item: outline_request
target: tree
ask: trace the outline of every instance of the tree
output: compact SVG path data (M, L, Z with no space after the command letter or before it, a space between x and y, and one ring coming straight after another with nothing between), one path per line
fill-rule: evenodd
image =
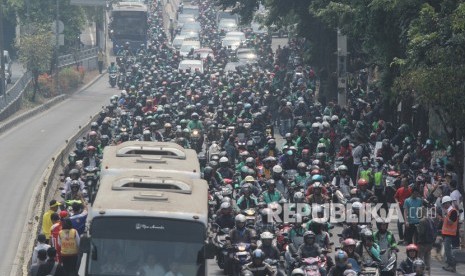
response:
M33 92L32 101L35 101L36 94L40 89L38 83L38 79L40 74L48 69L50 65L50 61L52 56L53 47L52 42L52 34L47 28L42 26L43 27L37 27L28 35L21 38L21 42L19 46L19 56L20 60L32 74Z

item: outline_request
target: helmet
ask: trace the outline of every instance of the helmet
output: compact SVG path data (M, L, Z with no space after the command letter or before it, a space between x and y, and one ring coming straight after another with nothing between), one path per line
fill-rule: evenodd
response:
M261 233L260 237L262 240L265 239L273 239L274 237L274 235L270 232L266 231L262 233Z
M366 186L368 185L368 181L366 179L362 178L360 178L357 183L359 186Z
M230 160L226 157L221 157L219 161L220 165L222 163L228 163L229 161Z
M305 197L303 193L299 191L300 192L296 192L293 197L295 202L302 202Z
M417 272L418 269L420 269L424 271L425 269L425 264L423 260L421 259L415 259L417 260L413 261L413 268L414 272Z
M311 179L313 183L316 182L321 182L323 181L323 177L319 174L315 174L317 175L313 175Z
M448 203L453 201L453 199L449 196L444 196L441 201L441 205L442 204Z
M355 201L357 202L353 202L352 205L352 209L354 209L358 210L363 208L363 204L361 202Z
M274 173L278 173L276 174L282 173L283 170L281 166L279 165L275 165L272 170L273 172Z
M253 157L248 157L245 162L246 163L255 163L255 161Z
M241 273L242 276L253 276L254 274L249 270L243 270ZM181 4L182 6L182 3Z
M227 209L231 207L231 204L228 202L223 202L220 206L221 209Z
M336 252L335 257L335 261L337 266L342 267L346 265L348 258L348 256L346 252L342 250L340 250Z
M246 182L253 182L256 180L252 177L254 176L249 176L251 175L247 176L246 176L244 180Z
M406 248L406 253L408 254L409 251L415 251L418 255L418 247L414 244L409 244Z
M320 188L321 190L322 186L321 182L313 182L315 183L311 186L315 189L316 188Z
M95 153L96 149L94 146L88 146L87 149L87 151L94 151Z
M275 179L270 179L266 181L266 185L268 186L273 185L275 186L276 184L274 180Z
M264 259L265 257L265 256L264 252L260 249L255 249L252 253L252 258L253 260L260 259Z
M300 268L297 268L293 270L291 274L291 276L303 276L305 275L304 271Z
M356 241L354 239L348 238L343 241L343 246L354 246L356 245Z
M313 176L314 175L318 175L320 174L320 170L315 168L313 169L312 169L310 174ZM314 164L315 162L315 161L312 162L313 165L317 165L318 167L319 161L318 164Z
M300 169L306 169L307 167L307 165L303 162L299 162L297 165L297 169L299 170Z
M68 160L70 163L74 163L76 160L76 154L74 152L70 152L68 156Z
M306 231L303 236L304 240L306 238L311 238L315 239L316 236L314 232L312 231Z
M71 176L76 175L74 176L79 176L80 174L79 170L77 169L73 169L69 171L69 175Z
M372 231L367 229L368 230L363 231L362 236L364 240L371 239L373 239L373 233Z
M338 167L338 171L348 171L348 167L345 165L341 165Z
M164 128L170 128L173 126L169 123L165 123L164 126Z
M245 223L246 221L246 217L244 215L240 214L238 214L237 216L236 214L235 221L236 225L238 223Z

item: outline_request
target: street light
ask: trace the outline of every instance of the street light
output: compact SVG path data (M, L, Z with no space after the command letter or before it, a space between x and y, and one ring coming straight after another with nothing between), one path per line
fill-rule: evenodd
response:
M3 0L1 0L0 5L0 61L0 78L1 82L0 87L0 95L4 95L6 94L6 90L5 83L6 85L5 76L5 69L4 48L4 43L3 22ZM5 102L6 100L6 96L4 96L5 98Z

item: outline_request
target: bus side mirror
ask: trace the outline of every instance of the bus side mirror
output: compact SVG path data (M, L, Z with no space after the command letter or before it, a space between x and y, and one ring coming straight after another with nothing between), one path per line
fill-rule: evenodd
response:
M81 253L85 253L89 254L90 252L90 238L86 235L88 234L84 234L80 237L79 252Z

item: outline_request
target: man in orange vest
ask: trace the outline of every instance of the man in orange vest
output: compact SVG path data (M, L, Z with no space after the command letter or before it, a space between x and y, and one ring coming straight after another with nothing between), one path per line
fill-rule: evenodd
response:
M444 270L452 272L456 272L456 262L455 258L452 253L452 244L457 234L458 224L459 218L457 209L454 208L453 204L453 199L449 196L444 196L441 201L442 206L443 210L443 219L442 234L444 238L444 244L446 260L447 266L443 267Z

